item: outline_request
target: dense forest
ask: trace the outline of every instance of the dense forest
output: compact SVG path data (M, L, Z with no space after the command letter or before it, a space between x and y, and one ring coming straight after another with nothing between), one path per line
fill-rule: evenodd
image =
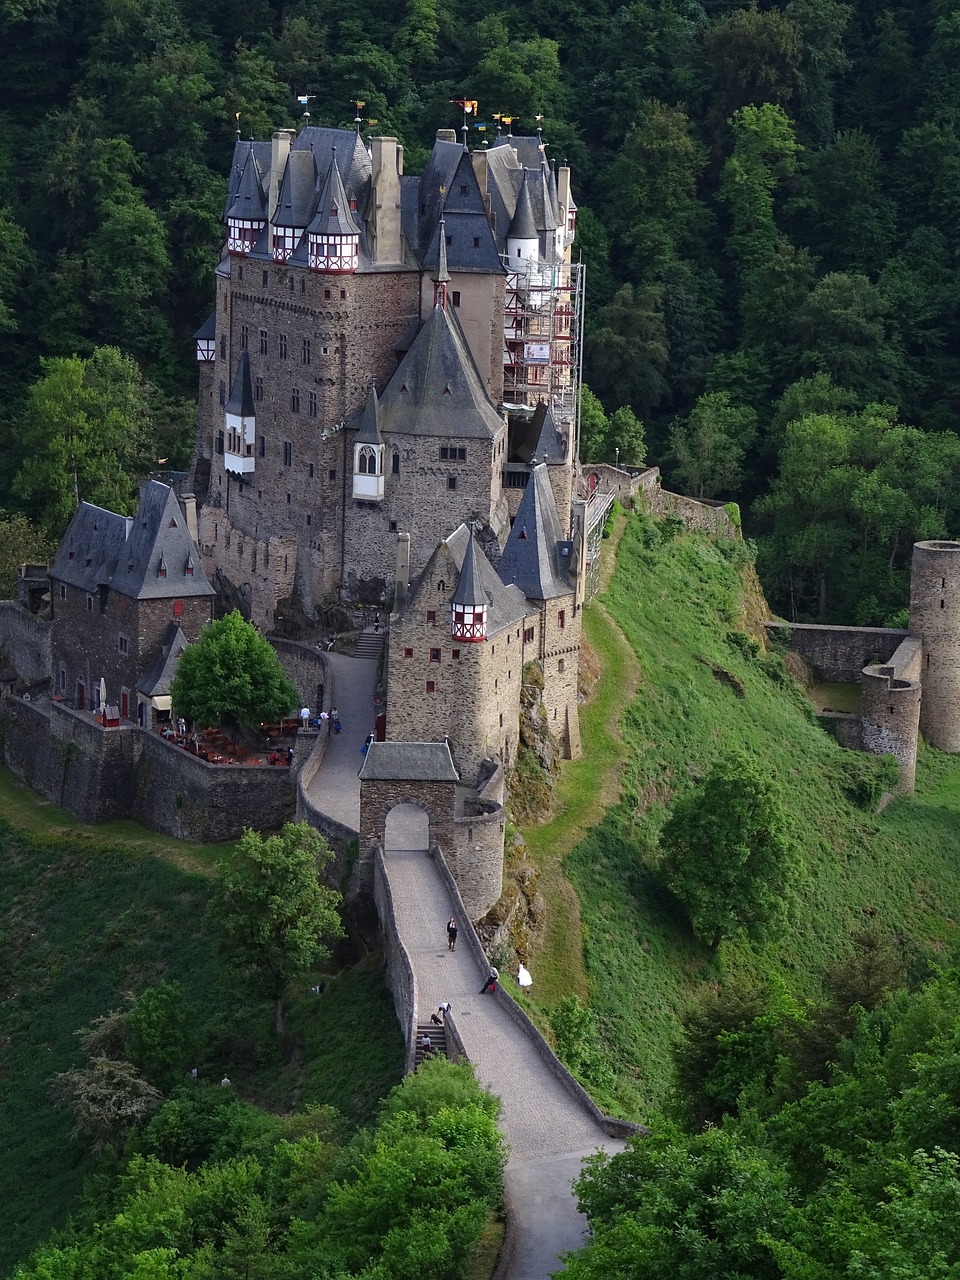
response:
M579 207L577 250L588 266L586 453L639 462L644 451L631 414L644 423L647 456L684 490L742 501L747 531L757 539L763 580L774 606L791 617L887 624L904 608L911 541L957 530L960 442L952 427L960 393L957 232L960 191L956 5L797 0L741 6L718 0L506 2L490 12L457 10L444 0L329 4L324 0L248 0L192 6L177 0L4 0L0 8L0 318L5 395L0 506L57 537L77 496L121 505L146 469L189 462L194 378L190 335L209 307L233 131L257 137L298 122L306 94L313 122L395 133L404 141L408 172L423 165L436 127L460 124L459 96L478 100L469 143L482 146L506 113L519 133L542 127L549 157L572 164Z

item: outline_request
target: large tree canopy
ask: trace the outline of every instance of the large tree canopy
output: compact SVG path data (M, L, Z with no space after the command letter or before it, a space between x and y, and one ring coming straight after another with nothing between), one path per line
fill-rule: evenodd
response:
M218 862L218 890L211 904L211 917L220 933L222 951L230 963L275 1000L277 1032L283 1031L283 998L289 981L316 968L330 957L329 944L343 934L338 912L342 895L320 883L319 876L334 856L322 835L305 823L287 824L280 833L264 838L254 831L246 830L232 855Z
M284 672L274 649L236 610L222 619L210 623L181 656L170 688L174 711L197 726L206 727L223 723L232 723L253 728L286 715L294 708L297 696L295 688Z

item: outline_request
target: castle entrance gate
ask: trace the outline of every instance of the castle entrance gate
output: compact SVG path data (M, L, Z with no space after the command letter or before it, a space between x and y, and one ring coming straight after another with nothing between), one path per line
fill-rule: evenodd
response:
M453 848L456 787L460 778L453 764L448 743L371 742L360 771L360 855L378 845L383 848L429 848L436 844L448 852ZM418 818L409 813L411 809L420 813ZM391 838L399 842L391 846Z

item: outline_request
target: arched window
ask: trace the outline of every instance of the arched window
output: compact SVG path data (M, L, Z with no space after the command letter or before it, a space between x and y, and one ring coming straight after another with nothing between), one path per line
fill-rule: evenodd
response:
M371 475L376 475L378 471L377 464L377 457L375 449L370 446L363 446L360 450L358 462L358 470L360 474Z

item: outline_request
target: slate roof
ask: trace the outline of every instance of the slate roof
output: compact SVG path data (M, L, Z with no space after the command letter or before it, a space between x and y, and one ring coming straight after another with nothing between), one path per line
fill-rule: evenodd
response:
M230 414L246 418L255 416L254 398L250 370L249 351L243 350L241 354L233 381L229 399L224 410L225 414Z
M317 235L346 235L359 236L360 228L350 209L348 197L336 162L336 147L333 154L319 198L315 214L308 227L308 232Z
M109 583L114 590L136 599L157 599L211 596L215 593L207 580L175 494L170 487L156 481L148 481L141 490L139 507ZM160 575L161 568L165 569L165 576Z
M314 126L309 126L300 131L291 148L291 155L302 150L313 154L318 174L325 174L335 151L338 172L349 195L356 199L361 212L365 209L370 189L372 167L369 155L362 141L355 131Z
M248 153L243 165L232 201L228 201L226 217L230 219L241 219L255 222L266 220L266 200L259 166L254 148L257 144L248 144Z
M478 543L473 539L472 589L487 601L487 634L491 639L504 630L514 627L531 612L522 592L516 587L502 582ZM424 602L418 601L421 591L428 591L430 595L430 608L436 608L436 597L429 583L436 569L450 583L461 577L473 532L463 523L436 547L422 573L411 583L404 611L417 610Z
M170 622L161 643L161 648L153 665L137 684L137 689L146 696L169 696L170 684L177 669L177 660L189 643L179 625L174 622Z
M50 578L93 594L101 581L108 581L126 540L132 521L128 518L83 501L75 513L59 546L49 572Z
M318 196L317 182L318 178L314 155L310 150L291 150L281 183L273 223L278 226L306 229L316 210Z
M198 330L193 334L195 340L213 340L216 336L216 311L213 311L205 320Z
M383 444L382 435L380 429L380 407L375 385L371 383L362 415L360 425L354 444L368 444L379 446Z
M528 600L542 601L573 593L567 571L573 544L564 539L546 466L541 464L535 467L523 495L501 557L498 573L502 582L516 585Z
M236 140L233 159L228 180L228 189L224 209L224 219L228 216L236 198L247 161L251 155L255 158L257 171L260 176L261 186L264 178L269 172L271 161L271 142L251 140L247 141Z
M508 238L512 239L531 240L539 241L539 234L534 220L528 181L526 171L523 170L518 198L508 232Z
M542 251L549 261L553 258L553 233L560 224L560 214L555 175L546 163L537 137L512 137L499 139L487 152L488 190L501 250L505 247L506 233L515 216L522 186L526 185L531 206L532 219Z
M489 398L455 313L437 306L425 323L385 389L380 401L380 425L384 434L413 434L444 437L492 439L503 429L503 422Z
M558 430L551 408L543 401L539 401L535 411L532 424L535 430L539 425L540 431L533 457L534 462L559 463L566 463L566 437Z
M463 143L437 139L418 185L418 230L413 242L418 252L422 252L435 235L446 195L450 190L455 176L464 156Z
M437 179L423 174L420 187L420 207L428 209L419 221L419 243L423 269L431 271L439 267L440 221L445 223L445 244L448 270L456 272L500 273L504 271L496 241L487 217L484 200L469 152L460 145L439 140L434 148L460 147L456 166L449 174L438 165L438 174L443 177L445 184L436 194L432 192L431 183ZM450 153L444 150L443 155L450 159Z
M459 781L460 776L454 766L448 743L388 742L375 742L368 747L359 775L361 782L373 780Z
M471 528L460 571L457 587L452 598L452 604L475 606L488 606L489 596L483 582L480 570L473 529Z

